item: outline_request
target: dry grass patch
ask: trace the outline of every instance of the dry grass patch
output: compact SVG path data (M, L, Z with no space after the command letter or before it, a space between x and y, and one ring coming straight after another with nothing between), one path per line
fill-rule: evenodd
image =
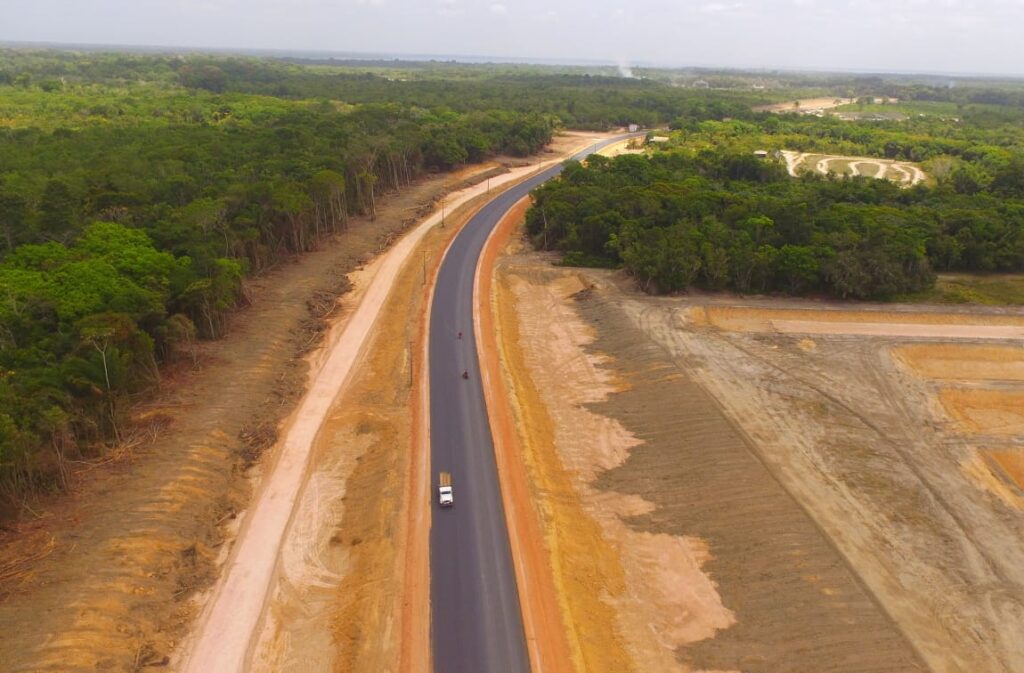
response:
M1024 381L1024 348L1012 346L959 345L951 344L914 344L895 348L893 352L900 359L920 375L934 379L943 380Z
M1024 435L1024 390L1008 390L957 388L947 388L940 391L939 396L940 402L949 415L956 420L963 432L1008 436Z

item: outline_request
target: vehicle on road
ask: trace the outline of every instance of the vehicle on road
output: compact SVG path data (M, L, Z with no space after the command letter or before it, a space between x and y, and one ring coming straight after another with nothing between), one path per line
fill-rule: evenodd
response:
M450 507L454 504L451 474L447 472L441 472L439 476L438 503L442 507Z

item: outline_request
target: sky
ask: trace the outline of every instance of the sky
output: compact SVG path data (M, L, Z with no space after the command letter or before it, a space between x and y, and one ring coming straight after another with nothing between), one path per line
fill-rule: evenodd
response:
M12 41L413 54L519 58L564 61L592 60L626 64L640 63L679 66L1024 75L1024 0L296 0L0 0L0 41Z

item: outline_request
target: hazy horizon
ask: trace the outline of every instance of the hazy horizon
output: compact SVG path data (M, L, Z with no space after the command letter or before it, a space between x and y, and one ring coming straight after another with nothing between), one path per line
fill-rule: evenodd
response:
M681 67L1012 76L1024 76L1024 59L1002 56L1017 53L1017 29L1024 24L1024 0L909 0L897 9L879 0L795 0L670 2L666 0L638 0L629 6L619 2L578 0L503 2L455 0L354 0L343 2L320 0L175 0L72 2L68 0L2 0L6 11L0 41L102 47L342 54L350 56L439 57L467 60L496 60L575 64L602 63Z
M0 48L29 49L50 49L58 51L120 52L143 54L193 54L230 55L315 61L333 59L340 62L357 61L395 61L401 63L443 63L452 62L470 65L498 64L605 68L612 67L629 70L640 68L718 72L756 73L761 72L770 73L860 75L879 75L1019 80L1024 78L1024 73L930 71L879 68L875 69L838 67L750 65L721 65L576 58L550 58L510 55L381 52L361 51L311 50L265 47L234 47L199 45L193 46L169 44L126 44L78 42L25 41L0 39Z

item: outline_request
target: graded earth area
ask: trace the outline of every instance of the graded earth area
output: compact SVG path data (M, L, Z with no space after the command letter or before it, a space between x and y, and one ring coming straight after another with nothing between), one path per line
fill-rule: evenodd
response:
M555 268L549 256L512 251L497 267L494 306L500 320L503 360L561 602L580 670L618 670L782 672L1024 671L1024 522L1021 487L1024 428L1020 414L1022 348L1024 317L1020 311L701 297L655 298L639 294L620 273Z
M914 163L886 159L809 153L785 150L781 152L790 175L796 177L805 172L816 173L823 175L833 174L839 176L854 177L858 176L889 180L903 187L911 187L924 182L928 176Z

